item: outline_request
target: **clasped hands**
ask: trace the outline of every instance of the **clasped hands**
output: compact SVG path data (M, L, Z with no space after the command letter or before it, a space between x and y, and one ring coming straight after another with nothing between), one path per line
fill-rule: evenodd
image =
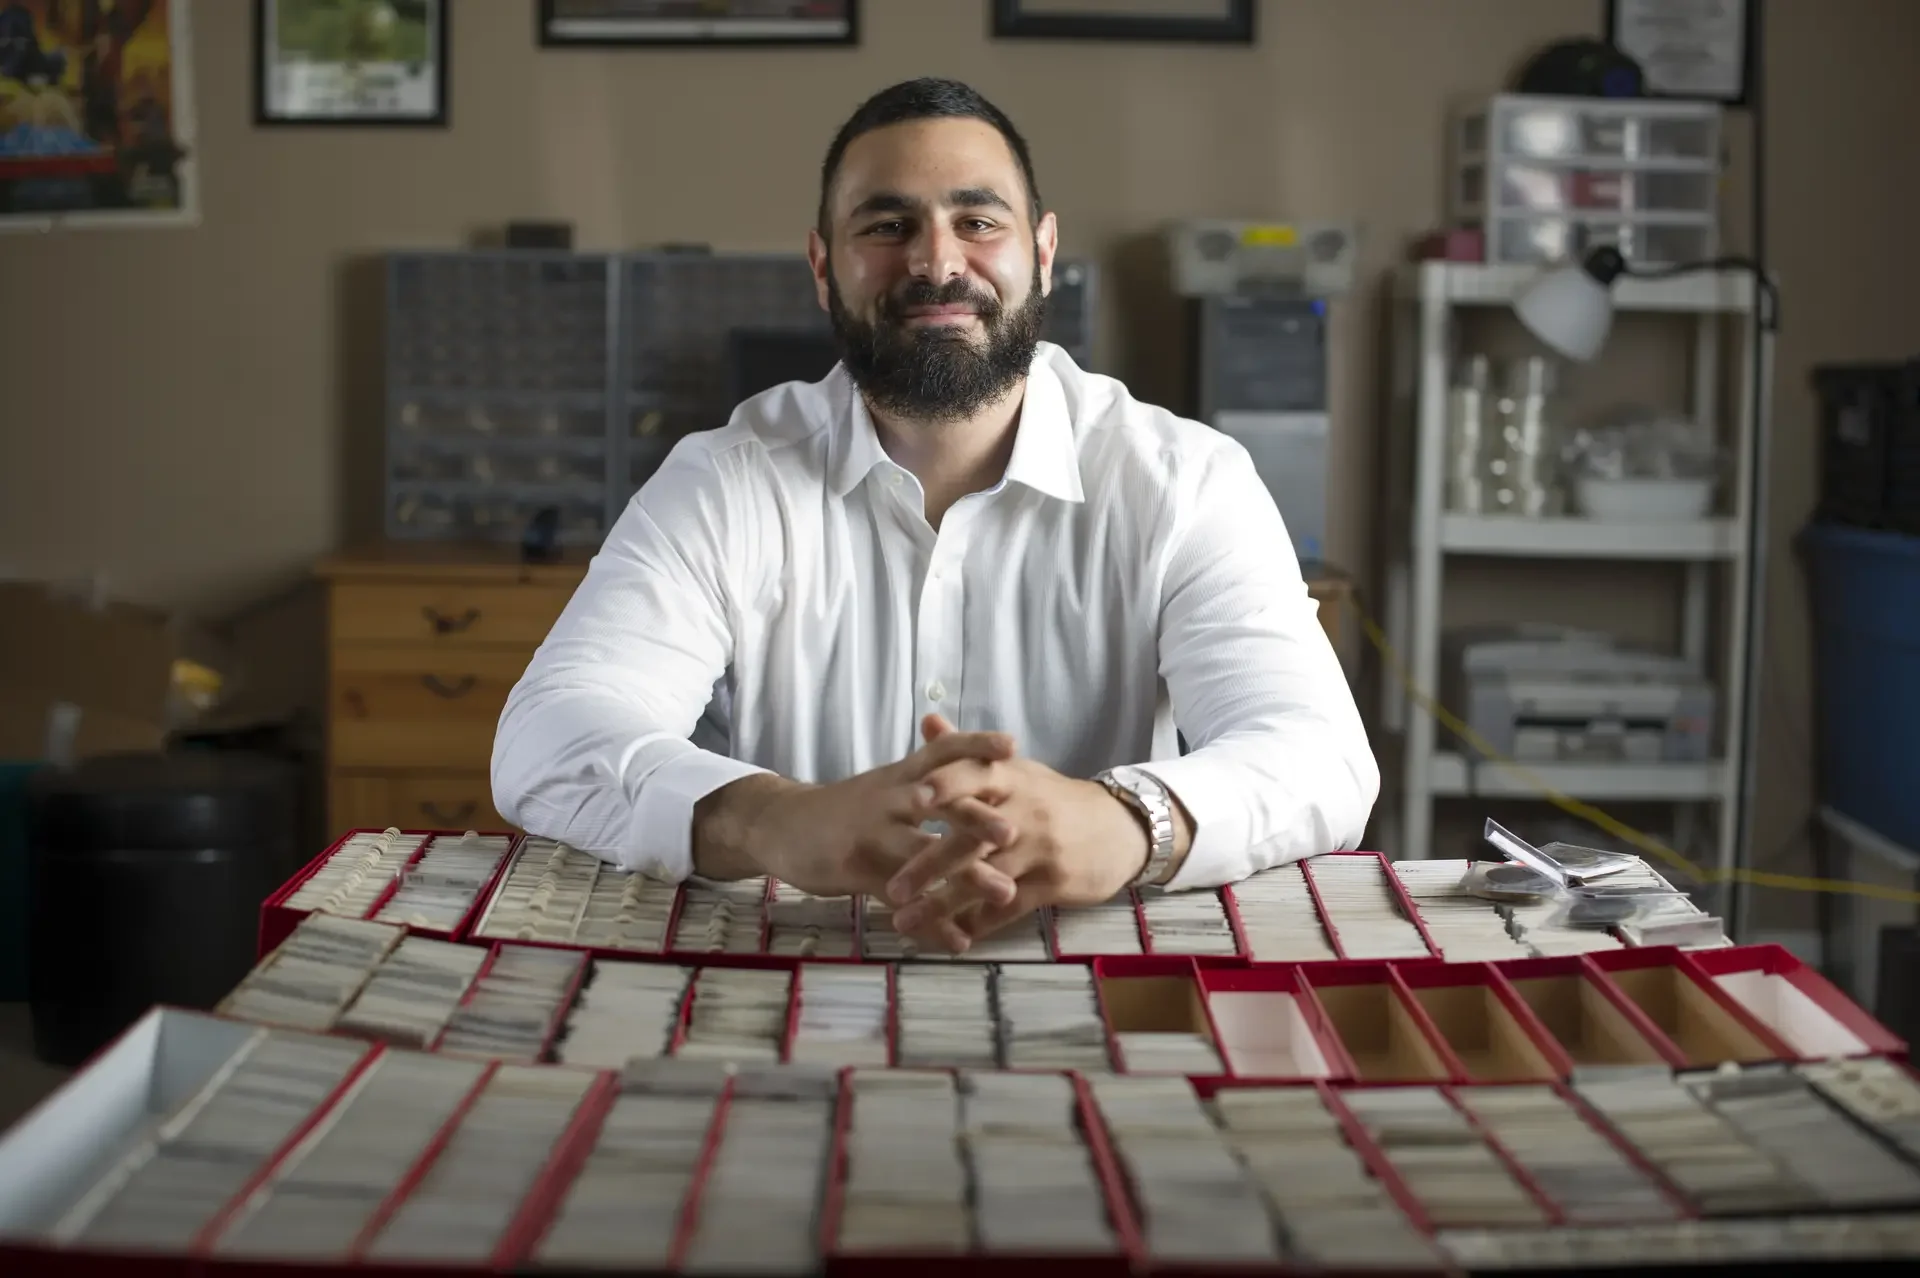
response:
M922 719L923 747L904 760L826 786L782 782L758 802L746 829L747 855L762 871L818 896L865 894L895 905L895 929L922 946L956 953L1043 905L1097 905L1124 890L1142 870L1149 852L1147 831L1135 814L1098 782L1069 778L1034 760L1018 756L1011 736L996 732L960 732L938 714ZM926 824L943 822L945 833L929 832Z

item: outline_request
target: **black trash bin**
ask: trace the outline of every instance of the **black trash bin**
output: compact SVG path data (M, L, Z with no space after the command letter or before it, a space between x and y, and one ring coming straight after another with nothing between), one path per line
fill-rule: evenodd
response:
M298 771L284 760L240 753L188 752L110 756L36 773L29 783L28 817L31 887L29 990L36 1051L47 1062L73 1067L83 1062L156 1003L209 1009L243 977L254 961L258 905L298 866Z

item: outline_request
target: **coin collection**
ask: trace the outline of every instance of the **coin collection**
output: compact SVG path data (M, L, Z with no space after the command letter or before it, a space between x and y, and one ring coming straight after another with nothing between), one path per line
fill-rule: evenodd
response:
M621 871L607 864L598 865L587 899L571 941L578 946L654 954L666 949L670 921L679 886L638 873Z
M1333 960L1339 957L1314 901L1302 866L1296 862L1269 869L1231 888L1248 950L1248 957L1260 962Z
M1066 1076L1042 1074L1021 1075L970 1073L961 1078L963 1128L978 1249L984 1254L1006 1256L1101 1255L1118 1250L1102 1182L1087 1145L1072 1084Z
M513 857L474 935L482 939L533 940L562 943L573 941L590 896L601 864L596 858L550 840L529 837Z
M1017 1070L1074 1070L1086 1073L1104 1072L1111 1068L1106 1028L1091 968L1083 965L1031 965L1011 964L1000 967L996 975L999 1028L1006 1068Z
M212 1246L216 1255L311 1260L342 1260L479 1082L485 1065L479 1061L390 1050L374 1060L329 1113L273 1171Z
M724 1068L703 1062L637 1061L622 1075L619 1093L600 1125L587 1158L564 1195L532 1258L545 1269L665 1271L721 1099L731 1076Z
M1341 1096L1436 1230L1473 1225L1519 1226L1546 1222L1549 1218L1543 1206L1514 1174L1480 1130L1435 1086L1410 1086L1352 1090Z
M1120 1070L1129 1074L1215 1075L1225 1073L1225 1068L1210 1035L1204 1030L1176 1031L1172 1030L1134 1031L1116 1030L1113 1035L1116 1055Z
M1581 1098L1707 1216L1818 1209L1819 1197L1770 1155L1663 1068L1618 1067L1577 1074L1572 1085Z
M1233 957L1241 951L1228 915L1224 899L1219 892L1166 892L1155 888L1140 891L1141 913L1154 953L1166 954Z
M525 945L503 945L450 1020L436 1047L437 1051L528 1063L540 1059L560 1017L575 990L584 957L579 952Z
M242 1047L232 1071L222 1073L124 1160L69 1215L60 1230L73 1245L183 1251L290 1137L304 1120L332 1094L367 1051L366 1044L302 1033L261 1031Z
M998 1049L991 969L972 965L900 967L896 970L897 1027L895 1063L901 1067L966 1068L993 1069L997 1063Z
M683 889L680 911L669 946L673 952L751 954L763 951L768 881L763 877L734 881L688 880Z
M1910 1259L1920 1253L1920 1214L1794 1216L1754 1219L1696 1220L1636 1226L1630 1229L1570 1228L1505 1231L1456 1231L1442 1240L1446 1251L1457 1264L1474 1270L1576 1268L1603 1270L1642 1266L1668 1268L1691 1263L1727 1267L1789 1262L1801 1263Z
M1875 1057L1804 1064L1795 1070L1831 1103L1915 1161L1920 1163L1920 1082L1892 1062Z
M503 1064L486 1082L423 1176L363 1250L369 1260L396 1263L415 1261L485 1263L491 1258L552 1156L596 1076L588 1072Z
M1134 894L1128 892L1098 905L1056 909L1053 913L1056 948L1061 958L1142 954L1144 949Z
M470 831L461 836L439 835L431 837L417 859L400 871L398 887L373 917L427 931L452 934L459 928L491 882L512 844L511 835L483 835Z
M1497 960L1527 957L1531 950L1510 931L1507 920L1486 900L1468 893L1464 881L1471 862L1460 860L1396 861L1392 869L1418 912L1438 955L1452 962Z
M789 1055L792 1062L838 1067L885 1067L889 1057L889 971L886 967L803 962L795 974L795 990L799 1008Z
M1645 1172L1603 1136L1563 1095L1543 1083L1461 1088L1454 1092L1455 1101L1494 1139L1560 1211L1570 1225L1674 1220L1679 1216L1678 1207Z
M827 1180L839 1086L835 1071L792 1065L754 1068L737 1073L703 1186L680 1269L687 1273L806 1274L816 1269L820 1243L819 1208Z
M1828 1104L1806 1080L1784 1067L1776 1066L1687 1077L1685 1087L1757 1148L1770 1155L1786 1174L1809 1188L1824 1207L1847 1209L1920 1205L1920 1172Z
M766 953L797 958L855 958L860 953L856 931L857 917L854 897L820 897L804 892L788 883L774 881L768 908L768 936Z
M554 1058L559 1063L599 1069L620 1069L632 1061L665 1056L679 1026L683 1004L693 975L689 969L673 965L595 960L554 1048Z
M1196 1261L1236 1263L1278 1262L1281 1250L1256 1180L1208 1115L1185 1078L1106 1077L1091 1081L1094 1098L1130 1187L1149 1257L1159 1262Z
M1386 863L1376 856L1333 854L1312 859L1308 868L1329 929L1337 939L1343 957L1350 959L1390 959L1430 957L1431 951L1418 926L1409 918L1396 891Z
M427 838L424 834L407 834L391 828L381 832L359 832L348 836L320 867L305 879L281 904L286 909L309 912L324 912L343 917L362 919Z
M389 952L332 1027L337 1030L414 1048L426 1048L438 1037L487 957L484 949L410 934Z
M329 1030L405 934L399 926L317 913L307 915L281 945L252 969L216 1010L239 1020L315 1030Z
M776 1063L780 1060L786 1036L792 974L785 970L708 967L698 970L690 990L691 1010L686 1034L676 1053L681 1059Z
M957 1078L946 1072L864 1069L848 1075L851 1111L844 1139L845 1169L835 1247L842 1253L963 1254L973 1249L973 1227L968 1190L969 1173L962 1140Z
M1284 1242L1287 1257L1306 1266L1331 1271L1427 1272L1437 1268L1438 1252L1369 1169L1317 1087L1222 1088L1210 1102L1209 1112L1265 1197Z

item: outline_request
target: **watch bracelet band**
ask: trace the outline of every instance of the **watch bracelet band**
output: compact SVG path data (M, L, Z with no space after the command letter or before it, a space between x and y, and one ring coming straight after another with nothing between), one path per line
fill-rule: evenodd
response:
M1134 771L1128 780L1123 781L1108 770L1095 777L1114 795L1129 806L1141 818L1149 839L1149 851L1145 864L1130 886L1135 887L1158 886L1166 880L1173 856L1175 836L1171 797L1164 785L1150 774ZM1134 783L1131 777L1139 777L1139 784Z

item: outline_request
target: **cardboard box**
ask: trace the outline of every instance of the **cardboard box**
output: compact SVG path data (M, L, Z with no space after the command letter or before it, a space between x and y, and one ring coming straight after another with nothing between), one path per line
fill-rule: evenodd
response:
M159 749L169 734L218 701L217 647L210 636L165 611L85 598L77 591L37 582L0 582L0 753L0 758L64 763L109 752Z

